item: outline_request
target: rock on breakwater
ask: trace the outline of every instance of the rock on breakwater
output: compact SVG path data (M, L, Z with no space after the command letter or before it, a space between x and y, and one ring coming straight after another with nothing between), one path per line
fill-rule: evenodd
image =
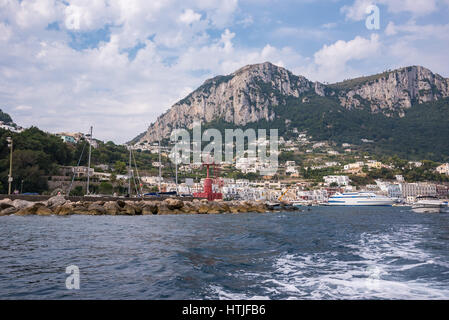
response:
M62 196L56 196L44 201L39 201L35 202L23 200L13 200L6 198L0 201L0 216L13 214L21 216L30 215L38 215L42 216L55 215L60 215L62 216L75 214L82 215L158 215L181 214L214 214L231 213L235 214L240 213L262 213L274 211L262 201L208 201L204 199L195 199L187 201L183 201L179 199L171 198L163 200L154 200L150 201L142 199L138 200L90 201L71 201Z

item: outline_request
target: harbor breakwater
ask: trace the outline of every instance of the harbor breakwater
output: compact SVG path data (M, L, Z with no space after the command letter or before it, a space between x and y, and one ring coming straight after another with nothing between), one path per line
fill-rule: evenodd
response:
M163 200L127 199L109 200L95 200L92 198L85 200L72 201L63 196L56 196L43 201L31 201L20 199L5 198L0 201L0 215L37 215L41 216L58 215L62 216L75 214L80 215L158 215L181 214L198 214L247 213L251 212L256 213L263 213L275 211L275 208L261 201L209 201L205 199L192 199L184 201L176 198L167 198ZM294 207L285 207L281 210L298 210Z

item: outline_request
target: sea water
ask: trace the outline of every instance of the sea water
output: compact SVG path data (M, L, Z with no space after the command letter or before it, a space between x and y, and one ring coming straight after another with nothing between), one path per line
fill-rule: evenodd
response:
M0 299L449 299L449 214L417 214L405 207L355 208L314 207L300 212L256 214L139 216L68 216L64 217L16 216L0 216ZM72 275L65 273L68 266L76 266L79 270L79 289L69 290L65 281Z

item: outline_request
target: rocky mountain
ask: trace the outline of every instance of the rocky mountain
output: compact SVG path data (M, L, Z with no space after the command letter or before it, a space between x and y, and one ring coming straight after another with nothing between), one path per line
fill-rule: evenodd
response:
M285 115L294 109L285 109L286 106L306 106L314 99L321 99L319 103L331 106L329 112L361 110L391 118L402 118L412 106L441 100L449 97L449 80L423 67L417 66L408 67L371 76L354 79L328 85L310 81L302 76L298 76L281 67L266 63L246 66L227 76L219 76L208 80L196 90L173 106L148 128L147 132L134 139L134 143L151 142L168 137L173 128L191 128L194 121L199 120L205 123L219 120L234 125L242 126L263 121L268 123L280 119L291 120ZM328 127L334 126L331 122Z
M0 121L1 123L6 125L10 125L14 124L12 119L9 114L3 112L1 108L0 110Z
M449 80L421 66L412 66L368 77L360 78L346 81L329 86L338 91L338 97L341 105L348 109L361 107L362 105L369 106L372 112L381 112L388 116L396 114L402 117L405 115L405 110L411 108L414 103L423 104L421 103L436 101L449 96Z

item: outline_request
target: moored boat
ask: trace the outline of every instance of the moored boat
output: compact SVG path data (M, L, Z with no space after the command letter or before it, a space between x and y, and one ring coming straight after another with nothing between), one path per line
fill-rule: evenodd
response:
M333 206L391 206L394 204L394 200L390 198L373 193L363 192L358 192L356 193L337 193L329 198L328 205Z
M415 203L414 203L412 207L412 211L418 213L449 213L449 205L447 201L443 201L438 198L439 197L431 196L418 196Z

